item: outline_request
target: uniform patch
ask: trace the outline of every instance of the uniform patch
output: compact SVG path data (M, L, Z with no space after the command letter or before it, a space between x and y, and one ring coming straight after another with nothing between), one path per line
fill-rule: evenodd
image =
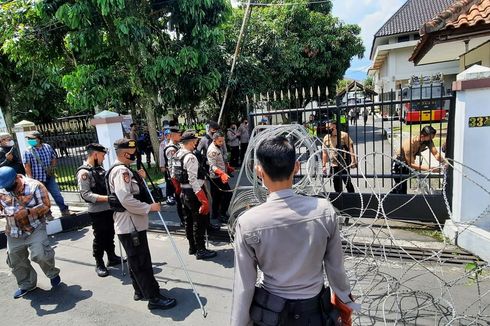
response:
M130 183L131 179L130 174L129 176L129 172L124 172L123 174L123 178L126 183Z
M85 173L81 175L82 180L87 180L88 178L88 173Z
M254 233L250 233L244 234L244 239L246 243L250 245L252 244L256 244L260 243L260 238L256 232L252 232Z
M216 152L211 152L210 155L211 157L215 157L219 154Z

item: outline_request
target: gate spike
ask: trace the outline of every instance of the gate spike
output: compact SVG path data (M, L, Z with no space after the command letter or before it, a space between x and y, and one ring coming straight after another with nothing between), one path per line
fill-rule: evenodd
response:
M312 100L313 96L313 89L310 85L310 97Z
M327 99L329 95L329 90L327 85L326 87L326 90L325 92Z
M283 101L284 97L283 91L281 89L280 94L281 101Z
M273 93L273 100L276 101L277 101L277 96L275 90Z
M259 97L260 101L263 101L263 97L262 93L259 93L260 96Z
M256 99L256 95L254 92L253 96L253 100L254 104L258 101Z
M299 96L298 95L298 90L299 89L295 88L295 94L296 100Z
M269 92L267 92L266 94L267 98L266 96L267 100L268 103L270 101L269 96Z
M290 89L288 89L288 100L291 100L291 96Z
M249 98L247 94L246 96L246 102L248 106L249 104Z
M304 87L302 87L302 88L302 94L303 100L306 96Z
M317 93L319 101L321 97L321 90L319 86L317 88Z

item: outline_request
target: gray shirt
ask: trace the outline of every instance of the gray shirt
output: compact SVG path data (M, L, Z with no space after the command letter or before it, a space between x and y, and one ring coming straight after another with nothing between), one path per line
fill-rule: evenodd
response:
M92 213L108 210L110 209L108 202L97 202L97 198L104 195L93 193L91 189L95 186L95 180L91 172L86 169L81 169L77 174L77 179L79 191L81 196L85 201L89 202L88 208L88 212L94 212ZM84 161L84 165L91 168L91 165Z
M110 191L111 193L115 193L122 205L127 210L123 212L114 212L114 225L116 234L128 234L135 230L140 231L147 230L149 223L148 215L150 211L150 205L135 198L134 195L139 194L139 187L130 169L124 165L119 165L112 170L108 178ZM116 160L113 164L120 164L120 160Z
M249 133L249 129L248 124L242 123L241 123L238 129L238 131L240 135L240 142L243 143L248 143L249 141L250 136Z
M239 137L240 135L238 131L236 129L234 130L230 128L227 131L227 144L231 147L238 147L240 143Z
M266 202L249 210L239 217L236 229L235 244L235 272L231 321L232 326L251 325L249 312L257 279L257 266L263 273L262 287L271 293L286 299L305 299L317 296L324 284L324 270L327 275L330 287L342 301L349 302L350 288L344 266L343 253L336 215L330 202L324 199L297 195L290 188L269 194Z
M219 169L224 172L226 173L226 166L221 147L226 147L224 146L218 147L214 143L214 142L209 145L209 147L207 153L207 157L209 166L210 166L209 170L210 178L218 178L219 176L214 173L214 170Z
M196 152L202 153L205 158L210 145L211 143L212 145L212 137L208 132L208 137L202 137L199 142L196 150L198 151ZM227 158L227 150L226 146L222 146L221 149L223 157Z

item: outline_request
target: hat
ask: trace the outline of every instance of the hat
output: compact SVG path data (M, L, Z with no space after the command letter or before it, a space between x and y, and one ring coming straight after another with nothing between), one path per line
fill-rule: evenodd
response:
M91 143L87 145L86 148L87 151L95 151L100 152L107 153L108 149L106 148L102 145L98 143Z
M129 149L136 148L136 140L132 139L122 138L123 139L116 140L114 143L114 147L116 150L119 149Z
M181 133L181 131L177 126L173 126L168 129L171 133Z
M184 142L189 140L198 139L198 137L196 135L194 130L187 130L182 134L181 141Z
M39 131L35 130L36 131L31 131L27 133L26 134L26 138L33 139L37 138L41 138L42 136L42 135Z

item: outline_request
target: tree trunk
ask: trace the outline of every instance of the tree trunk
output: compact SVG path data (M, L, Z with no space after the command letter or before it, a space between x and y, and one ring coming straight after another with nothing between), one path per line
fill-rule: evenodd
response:
M155 104L150 100L146 100L145 103L144 108L147 121L148 131L150 135L150 138L154 154L155 160L157 162L157 166L159 166L159 161L158 163L159 155L159 146L160 144L157 136L156 121L154 111Z

